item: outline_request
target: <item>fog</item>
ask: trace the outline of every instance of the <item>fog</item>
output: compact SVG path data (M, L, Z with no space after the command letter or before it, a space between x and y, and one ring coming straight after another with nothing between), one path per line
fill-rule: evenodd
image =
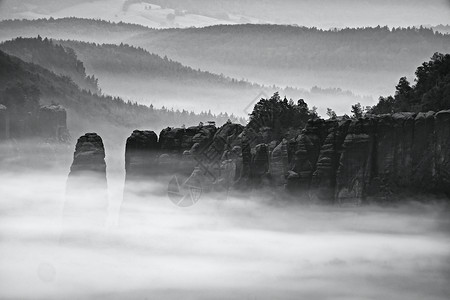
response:
M218 87L206 81L202 84L198 83L182 82L175 84L173 79L156 79L123 74L98 73L100 85L104 93L117 96L146 105L152 105L156 108L165 107L171 109L193 111L197 113L204 111L210 111L215 114L226 112L235 116L247 118L253 107L262 97L271 97L275 92L279 92L281 97L286 97L293 100L304 99L310 108L316 106L319 115L326 117L327 108L332 107L338 115L351 114L351 105L359 102L363 105L375 105L377 97L366 96L366 94L355 94L350 91L346 90L341 93L314 93L309 89L285 89L269 87L269 85L262 87L233 88L228 86ZM169 124L175 126L181 126L181 124Z
M67 175L70 165L71 146L41 168L36 164L32 171L23 166L14 168L10 165L20 165L18 160L6 159L2 148L0 179L0 298L41 299L104 299L136 298L141 299L348 299L447 299L450 292L448 281L450 277L450 244L448 210L439 204L410 203L393 207L364 206L360 207L341 207L305 205L282 199L275 201L254 193L243 196L230 194L227 200L219 201L204 193L196 205L188 208L178 208L167 197L168 179L148 182L147 186L152 192L142 196L137 188L125 199L134 203L134 214L121 211L123 197L124 175L121 147L107 149L108 199L107 218L104 226L87 226L82 217L72 224L64 217ZM29 161L42 160L42 156L38 157L28 154ZM93 202L97 200L86 197L79 202Z

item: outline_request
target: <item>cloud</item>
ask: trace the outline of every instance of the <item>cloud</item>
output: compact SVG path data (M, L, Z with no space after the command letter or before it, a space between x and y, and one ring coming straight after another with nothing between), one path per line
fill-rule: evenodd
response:
M75 298L92 299L150 298L159 299L297 299L301 298L316 299L445 299L450 291L447 283L450 272L450 240L447 226L441 226L447 217L440 206L410 205L394 208L367 207L349 208L290 205L270 205L256 195L230 198L224 203L203 196L195 206L185 209L173 205L164 192L165 182L146 182L153 193L142 195L137 189L129 195L135 204L136 211L120 212L124 177L113 167L108 175L109 201L107 225L93 227L72 223L65 223L63 216L68 166L63 164L61 168L30 172L16 171L0 172L0 298L47 299ZM61 242L61 232L70 237Z

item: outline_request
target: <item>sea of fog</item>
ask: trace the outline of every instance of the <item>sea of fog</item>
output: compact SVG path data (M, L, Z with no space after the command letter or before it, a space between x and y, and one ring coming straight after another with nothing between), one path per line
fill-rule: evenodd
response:
M216 201L204 194L195 206L187 208L176 207L164 192L167 182L148 182L155 192L144 196L132 195L138 208L133 215L121 213L124 174L120 167L108 167L108 188L109 202L105 226L88 226L82 222L72 226L63 216L67 176L70 160L65 159L57 167L29 170L0 167L0 299L347 299L448 299L450 294L450 243L448 209L439 204L411 203L393 207L364 206L360 207L339 207L292 204L287 201L273 203L253 194Z

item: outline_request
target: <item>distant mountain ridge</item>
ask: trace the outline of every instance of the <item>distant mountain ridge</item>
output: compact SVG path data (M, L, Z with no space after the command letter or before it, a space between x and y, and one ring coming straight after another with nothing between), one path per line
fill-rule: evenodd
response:
M208 120L215 121L219 124L226 122L228 118L240 122L236 117L226 114L214 115L210 113L202 113L196 114L192 112L170 110L166 108L160 109L125 101L118 97L94 95L90 91L82 90L68 77L58 75L38 65L25 62L16 57L8 55L0 50L0 98L3 97L3 92L9 87L21 86L29 87L38 92L42 104L58 103L68 110L68 123L69 131L79 134L87 130L97 130L101 133L107 129L110 134L114 133L113 127L118 132L126 132L137 127L146 126L155 126L163 128L168 120L176 124L197 124L202 121Z
M395 84L398 78L414 71L415 66L428 59L435 52L450 53L450 37L426 28L390 28L382 27L360 28L350 28L339 30L322 30L314 28L280 25L250 25L217 26L197 28L157 30L141 26L97 20L70 18L63 19L19 20L0 22L0 40L7 40L18 37L34 37L38 35L59 40L78 40L88 42L115 44L123 43L142 48L161 57L167 56L184 65L218 74L222 73L235 78L245 78L252 82L268 85L289 86L308 89L313 86L338 87L363 95L377 96L388 93ZM369 106L375 103L364 103Z
M313 28L282 25L264 25L247 24L243 25L220 25L202 28L173 29L150 31L127 40L130 44L137 45L155 53L164 53L180 61L199 61L220 63L230 65L258 66L267 67L305 70L310 69L333 69L346 70L359 69L369 71L400 69L408 68L411 63L420 60L417 65L436 51L445 52L450 52L450 36L439 33L427 28L397 28L391 29L387 27L348 28L340 30L324 30Z
M448 20L448 2L444 0L423 1L419 0L370 0L366 1L356 0L306 0L302 1L294 0L188 0L41 0L3 0L0 9L0 19L13 18L66 17L73 16L85 18L99 18L112 21L135 23L157 28L180 27L199 27L221 24L267 23L290 24L298 24L323 28L342 28L346 27L387 25L391 26L409 26L413 24L427 24L442 23Z
M348 69L359 68L368 70L384 68L409 67L411 60L423 61L435 52L450 52L450 36L439 33L424 27L393 28L381 27L351 28L327 30L286 25L255 24L235 25L219 25L201 28L171 29L157 30L142 26L124 23L113 23L108 21L73 18L60 18L62 19L8 20L0 22L0 40L6 40L17 37L35 37L39 35L50 38L64 40L68 39L99 43L126 43L138 47L142 47L150 52L163 56L167 55L178 61L190 61L202 59L206 61L214 60L220 63L285 67L289 68L298 67L302 69L327 67ZM380 53L388 54L381 58Z
M98 80L93 76L88 76L82 61L79 61L74 51L70 48L60 46L53 44L48 38L43 39L39 36L35 39L16 38L17 39L0 44L0 49L7 53L18 57L24 61L37 64L59 75L63 75L71 78L80 88L88 90L94 93L99 93Z
M347 107L352 103L373 101L370 99L356 95L350 91L337 88L321 88L316 86L308 90L289 87L265 86L212 73L206 71L196 70L165 57L150 53L144 49L124 44L117 45L107 44L88 43L79 41L60 41L37 38L18 38L0 45L0 49L9 50L9 53L30 61L30 51L37 58L48 58L44 60L34 61L49 69L59 69L62 73L71 77L71 72L76 75L73 79L77 84L77 67L81 67L83 75L86 67L88 74L95 74L96 78L88 77L97 84L97 78L100 86L107 94L119 96L149 105L152 104L159 107L172 105L180 109L209 110L216 112L226 111L247 117L248 112L244 111L249 101L261 93L268 94L278 91L283 95L296 100L303 98L313 106L320 106L320 110L323 114L325 109L321 103L330 99L337 101L347 101ZM192 101L186 101L193 98L202 105L191 107ZM58 65L68 60L70 64L64 64L70 72ZM54 61L53 57L60 57Z

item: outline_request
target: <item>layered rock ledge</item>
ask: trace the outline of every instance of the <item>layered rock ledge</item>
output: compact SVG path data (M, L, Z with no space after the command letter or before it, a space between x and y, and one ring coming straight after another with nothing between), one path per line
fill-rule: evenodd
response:
M407 195L433 194L439 196L450 197L450 110L434 113L398 113L390 115L370 115L360 119L336 120L313 119L309 121L304 129L297 129L301 133L292 138L287 135L279 140L262 142L264 137L247 134L247 129L241 125L228 123L219 128L212 126L202 126L186 128L168 128L162 131L158 140L154 132L134 132L127 142L127 175L142 173L139 168L151 168L156 172L166 172L191 174L195 168L200 169L205 177L205 189L222 191L224 187L239 190L266 188L278 191L285 191L299 200L324 203L357 204L372 202L390 202ZM153 153L147 156L142 154L146 152Z

